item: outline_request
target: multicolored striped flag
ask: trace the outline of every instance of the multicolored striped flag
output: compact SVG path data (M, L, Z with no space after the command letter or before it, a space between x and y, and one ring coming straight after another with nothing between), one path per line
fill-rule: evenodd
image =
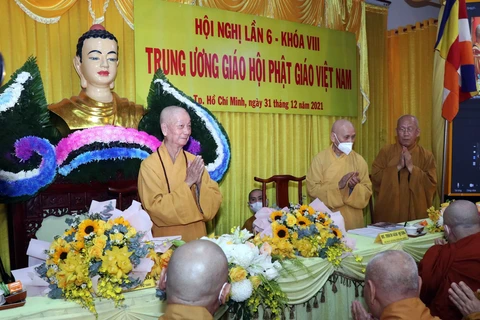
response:
M468 99L477 94L471 36L466 8L465 0L446 0L441 15L440 22L435 49L439 51L440 56L445 60L443 99L442 116L449 121L452 121L458 112L459 108L459 103Z

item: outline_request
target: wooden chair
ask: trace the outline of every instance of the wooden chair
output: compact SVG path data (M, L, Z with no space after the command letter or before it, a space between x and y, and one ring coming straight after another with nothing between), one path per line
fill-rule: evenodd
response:
M255 177L254 176L254 180L262 183L262 200L263 206L266 206L266 183L274 182L276 186L276 205L281 208L289 205L288 185L290 181L296 181L298 184L298 195L299 203L302 203L303 199L302 187L302 183L306 178L306 176L300 177L296 177L289 175L275 175L271 177L266 179Z
M108 186L108 193L116 195L117 201L117 206L116 204L117 209L122 210L126 209L132 202L132 200L139 201L137 181L133 181L133 182L124 186L120 187L116 187Z

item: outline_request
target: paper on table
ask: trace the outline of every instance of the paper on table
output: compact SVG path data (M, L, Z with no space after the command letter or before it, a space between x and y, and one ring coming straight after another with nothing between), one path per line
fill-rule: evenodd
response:
M50 243L49 242L36 239L31 239L27 250L27 255L43 261L41 262L44 262L48 258L45 252L46 251L48 251L50 247Z
M359 228L357 229L353 229L348 231L349 233L374 238L376 238L378 234L385 232L387 231L385 229L375 228Z
M32 296L43 295L49 291L48 286L49 284L38 276L34 268L40 265L36 265L29 267L22 269L12 270L13 275L17 281L21 281L24 288L28 292L28 296Z

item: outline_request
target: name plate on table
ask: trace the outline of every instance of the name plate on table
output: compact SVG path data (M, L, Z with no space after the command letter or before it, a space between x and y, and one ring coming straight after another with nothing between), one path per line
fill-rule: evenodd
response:
M138 286L132 289L134 290L132 291L145 289L149 288L156 287L156 282L154 278L152 276L148 275L144 278L146 279ZM128 291L130 291L129 289Z
M407 240L409 239L405 229L401 229L399 230L395 230L378 234L374 241L375 243L388 244L401 241L403 240Z

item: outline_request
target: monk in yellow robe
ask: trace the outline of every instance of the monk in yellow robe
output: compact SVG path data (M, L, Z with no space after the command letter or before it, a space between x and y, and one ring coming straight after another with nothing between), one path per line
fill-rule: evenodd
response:
M118 45L116 37L107 31L100 25L93 25L91 29L81 36L78 41L76 56L73 61L76 70L80 77L82 89L79 95L61 101L48 107L51 112L51 121L57 128L62 136L66 136L73 131L97 126L114 125L136 129L144 113L143 107L120 97L112 91L117 73L118 61Z
M435 160L432 153L416 143L417 137L421 134L416 117L409 115L404 115L397 120L397 143L383 147L372 164L372 181L375 194L375 207L373 217L374 222L403 222L427 217L427 210L432 204L436 188L436 169Z
M415 262L409 254L402 251L390 250L386 250L376 255L368 262L365 275L364 298L370 312L369 314L358 300L352 303L352 316L354 320L378 319L383 320L440 320L440 318L432 316L429 309L425 305L419 298L419 291L421 284L421 280L418 274L418 270Z
M160 320L213 320L213 316L218 309L225 301L230 292L231 286L228 282L228 261L222 249L216 244L207 240L198 240L187 243L175 250L170 260L167 271L163 268L159 286L162 291L166 289L167 303L165 314L158 319Z
M366 207L372 193L372 186L369 178L368 167L363 157L352 150L353 143L356 135L353 124L346 120L338 120L333 124L330 137L333 145L315 156L306 177L308 195L313 199L318 198L333 211L340 211L345 221L345 226L347 230L364 227L363 209Z
M180 107L170 106L161 111L160 122L161 128L164 138L162 145L152 154L143 161L141 165L138 180L139 195L143 206L152 219L154 225L152 229L153 236L157 237L181 235L183 240L190 241L206 235L206 229L205 222L214 219L222 201L222 196L216 182L211 179L206 169L202 158L189 153L183 150L190 137L191 131L191 124L190 117L186 110Z

